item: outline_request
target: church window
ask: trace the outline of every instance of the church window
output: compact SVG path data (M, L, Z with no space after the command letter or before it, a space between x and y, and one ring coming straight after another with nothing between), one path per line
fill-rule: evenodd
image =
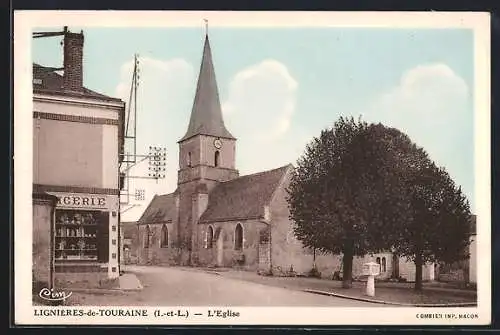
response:
M160 246L161 248L165 248L168 247L168 229L166 225L165 224L162 226L161 235L161 241Z
M191 167L192 165L192 157L191 152L188 152L188 156L187 163L188 167Z
M241 224L238 223L236 226L235 231L235 250L241 250L243 247L243 229L241 225Z
M145 231L143 243L143 247L145 248L149 248L150 242L150 229L149 225L147 225Z
M217 167L219 166L219 159L220 153L219 151L215 151L214 158L214 166Z
M214 236L213 229L210 225L207 230L206 237L206 247L207 249L211 249L213 246L213 238Z
M386 272L386 259L384 256L382 259L381 270L381 272Z
M376 263L380 265L381 264L381 260L380 257L377 257L376 259Z

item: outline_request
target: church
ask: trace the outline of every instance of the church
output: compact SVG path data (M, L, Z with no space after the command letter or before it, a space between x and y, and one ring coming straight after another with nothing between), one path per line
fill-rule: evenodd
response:
M284 272L294 268L294 257L305 252L294 236L286 199L286 188L289 183L293 166L288 165L250 175L240 176L235 164L236 140L224 124L209 39L206 34L197 86L189 124L186 133L179 141L179 164L177 190L171 194L155 195L138 222L139 242L138 263L145 264L182 265L216 267L239 267L251 270L269 271L273 268ZM312 268L312 258L306 271Z
M206 34L201 64L190 120L186 133L179 141L179 160L177 190L171 194L155 195L137 223L137 263L147 265L216 267L235 268L275 275L306 275L314 273L330 278L341 271L342 255L321 254L304 246L295 236L287 202L287 190L294 167L290 164L267 171L241 176L235 166L236 140L224 124L209 39ZM399 278L412 282L415 277L415 264L388 252L353 258L353 278L360 277L364 263L372 261L380 264L380 279ZM425 264L422 271L424 280L435 280L437 270L435 264Z

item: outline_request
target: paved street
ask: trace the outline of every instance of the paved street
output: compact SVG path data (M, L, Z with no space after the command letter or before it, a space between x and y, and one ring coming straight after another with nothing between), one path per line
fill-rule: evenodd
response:
M127 292L123 295L90 295L78 294L77 304L115 305L178 306L313 306L319 307L336 306L354 307L359 306L373 306L373 304L351 300L320 295L248 282L201 271L196 269L190 269L170 267L128 266L125 271L135 273L143 285L143 290L135 292Z

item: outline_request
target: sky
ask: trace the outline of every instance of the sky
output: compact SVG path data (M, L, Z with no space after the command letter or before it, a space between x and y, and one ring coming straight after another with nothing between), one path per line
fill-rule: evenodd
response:
M438 165L445 167L457 184L461 186L474 212L474 86L473 31L466 29L339 28L245 28L209 27L209 37L226 128L237 138L236 165L242 175L258 172L296 162L308 143L324 129L333 125L340 116L350 116L395 127L406 133L418 145L423 147ZM201 60L205 30L199 27L189 28L84 28L84 85L93 90L128 101L131 81L134 54L139 54L140 79L137 106L137 154L147 154L149 146L164 146L167 152L166 178L158 181L135 178L130 180L129 192L144 188L146 197L145 201L132 201L123 207L123 221L133 221L138 219L154 195L173 192L176 187L178 163L178 141L187 129ZM33 61L42 65L62 67L61 37L33 39L32 51ZM147 172L147 161L130 170L132 176L144 176ZM80 31L79 27L68 27L72 31Z

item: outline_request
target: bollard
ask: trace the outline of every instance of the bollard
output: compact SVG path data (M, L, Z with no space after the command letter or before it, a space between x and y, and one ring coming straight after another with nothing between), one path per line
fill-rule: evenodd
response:
M371 297L375 296L375 278L373 275L369 275L368 278L366 288L366 295Z
M368 262L370 263L365 263L363 266L363 274L367 276L366 293L366 295L371 297L375 296L375 276L379 275L380 273L380 264L372 262Z

